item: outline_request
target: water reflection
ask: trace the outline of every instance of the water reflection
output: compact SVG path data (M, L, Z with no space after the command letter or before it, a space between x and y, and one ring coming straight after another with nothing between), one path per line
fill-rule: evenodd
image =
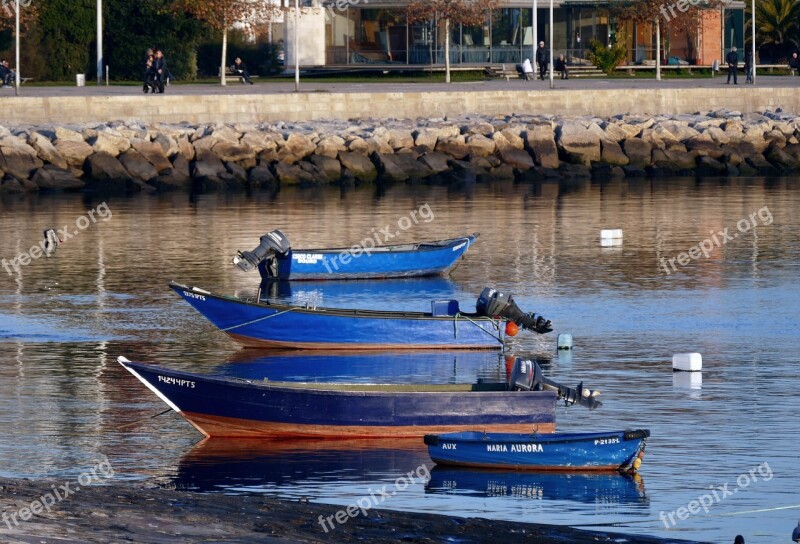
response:
M431 472L431 477L426 487L426 492L483 497L506 497L550 501L575 501L595 505L605 513L619 513L624 509L616 508L622 505L637 506L624 511L647 516L649 501L645 493L644 480L640 474L628 475L613 473L555 473L545 472L481 470L462 468L448 468L437 466Z

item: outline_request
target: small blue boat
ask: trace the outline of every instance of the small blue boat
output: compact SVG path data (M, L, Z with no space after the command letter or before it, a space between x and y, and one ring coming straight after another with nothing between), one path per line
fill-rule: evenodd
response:
M553 391L513 391L503 382L492 383L424 385L416 384L363 384L280 382L213 377L131 362L122 356L117 361L170 407L208 437L273 438L420 438L426 433L452 432L475 428L507 432L522 432L536 428L549 432L554 430L558 395Z
M432 301L430 312L385 311L297 306L215 295L208 291L171 282L170 287L218 328L244 347L263 348L375 350L414 349L503 349L506 321L513 321L521 327L541 333L552 331L551 322L531 313L523 314L511 297L489 288L483 290L476 305L477 313L462 312L457 301Z
M450 271L478 237L478 233L450 239L381 246L375 244L373 238L368 238L350 247L315 249L293 249L286 236L279 230L274 230L261 237L259 246L252 251L239 251L232 262L247 272L257 267L263 280L303 280L356 279L409 277L444 275Z
M650 435L649 430L642 430L578 433L526 434L488 433L473 431L434 435L427 435L423 438L432 459L436 464L497 469L522 469L542 471L608 471L635 472L641 464L647 439Z

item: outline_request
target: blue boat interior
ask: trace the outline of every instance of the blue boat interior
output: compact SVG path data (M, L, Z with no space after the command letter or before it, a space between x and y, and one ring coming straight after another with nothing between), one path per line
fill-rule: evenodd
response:
M456 300L439 300L437 301L431 301L431 313L433 317L442 316L454 316L460 313L459 302Z

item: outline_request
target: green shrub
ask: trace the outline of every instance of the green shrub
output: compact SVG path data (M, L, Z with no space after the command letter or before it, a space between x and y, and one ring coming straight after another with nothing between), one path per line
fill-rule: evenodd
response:
M614 44L609 46L597 40L591 40L589 43L589 58L591 62L601 70L608 74L612 73L616 67L620 65L625 59L627 54L624 37L618 37Z

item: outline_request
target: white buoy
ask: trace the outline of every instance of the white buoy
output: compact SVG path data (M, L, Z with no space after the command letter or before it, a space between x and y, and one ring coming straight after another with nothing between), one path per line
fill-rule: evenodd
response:
M623 239L623 229L602 229L600 232L600 239Z
M674 354L672 359L673 371L697 372L702 370L702 357L700 353L681 353L677 354Z
M681 389L696 390L702 390L702 372L673 372L673 387Z
M601 238L600 242L602 247L622 247L624 241L620 238L618 239L608 238Z
M567 333L560 333L557 338L557 350L571 350L573 347L573 338L571 334Z

